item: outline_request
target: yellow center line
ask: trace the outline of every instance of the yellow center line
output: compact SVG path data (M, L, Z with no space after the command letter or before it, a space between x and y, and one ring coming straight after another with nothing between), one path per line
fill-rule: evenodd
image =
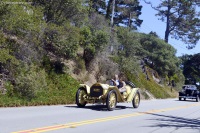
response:
M67 128L74 128L78 126L86 125L91 124L102 122L114 120L126 118L138 116L149 114L157 113L161 112L165 112L175 110L186 108L192 107L195 106L199 106L200 104L200 103L196 103L196 104L187 105L183 106L168 108L155 110L150 110L146 112L138 112L130 114L121 115L117 116L113 116L104 118L100 118L91 120L87 120L78 122L74 122L65 124L56 125L44 127L38 128L27 130L20 131L14 132L12 133L38 133L47 132L49 131L62 129Z

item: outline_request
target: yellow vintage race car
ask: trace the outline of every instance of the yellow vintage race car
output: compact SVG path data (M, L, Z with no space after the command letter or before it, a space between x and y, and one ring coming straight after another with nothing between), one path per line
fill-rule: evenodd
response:
M101 103L106 104L107 109L110 111L114 110L115 109L118 102L132 102L133 108L138 108L140 103L140 95L139 88L136 88L134 84L132 82L128 81L127 83L126 81L126 91L124 92L120 92L118 88L118 87L106 84L98 83L93 84L90 88L87 84L80 84L80 86L76 94L76 102L77 106L83 108L88 103Z

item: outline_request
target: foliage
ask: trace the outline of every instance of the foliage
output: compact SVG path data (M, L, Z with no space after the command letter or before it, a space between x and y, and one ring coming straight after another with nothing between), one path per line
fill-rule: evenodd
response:
M0 64L4 65L8 63L6 62L9 62L13 64L18 64L18 60L13 56L9 54L9 49L2 48L0 54Z
M145 75L140 72L139 71L137 75L128 71L125 72L125 73L129 81L132 81L135 85L143 90L147 90L153 94L155 98L160 98L162 99L170 97L175 97L175 94L171 94L170 89L169 87L165 86L163 86L163 87L159 85L153 81L146 80L146 79Z
M81 0L56 0L58 1L52 0L32 0L34 4L34 5L38 6L39 5L42 7L44 15L44 18L47 23L53 23L59 25L60 25L69 20L76 20L78 17L80 20L81 16L84 16L84 9L82 5L81 6L82 2ZM76 23L75 21L72 22Z
M127 29L125 28L119 27L117 31L117 33L118 39L120 43L123 48L120 52L123 54L124 53L126 57L133 57L135 55L139 55L141 54L140 52L142 51L141 47L142 49L140 42L139 43L140 34L134 33L136 32L131 32Z
M197 84L195 83L200 82L200 67L199 69L200 63L200 54L195 54L193 55L184 55L180 57L181 61L182 61L181 65L183 70L183 73L186 79L186 80L190 82L190 84Z
M40 27L39 26L41 25L39 25L42 19L42 15L39 9L37 10L35 10L32 6L27 4L23 5L19 4L10 4L8 5L4 5L8 7L6 8L9 12L9 14L4 14L2 19L5 21L1 21L0 26L1 28L2 26L3 30L10 34L14 34L19 36L17 37L23 37L29 33L29 31L35 31L37 32Z
M96 31L101 30L106 32L110 32L110 28L109 30L108 26L109 28L108 24L108 20L103 17L102 15L98 14L95 12L91 12L89 17L88 24L90 28L94 31Z
M43 43L46 50L49 51L50 51L61 57L70 58L72 58L76 56L76 53L78 49L79 45L78 46L79 38L78 29L67 24L63 26L59 26L54 24L49 24L45 30L44 31L44 36L42 42Z
M168 75L168 76L172 76L178 71L179 63L178 59L175 55L176 51L173 47L161 40L156 37L149 35L145 35L141 38L140 42L144 50L143 57L146 62L146 64L155 70L160 74L163 76Z
M14 92L14 87L11 82L7 81L6 83L5 81L5 87L7 91L6 94L8 97L11 97L15 95Z
M121 57L119 59L118 65L119 63L120 69L123 73L124 72L127 71L131 73L131 74L138 75L139 73L140 71L141 73L141 69L139 69L139 65L137 59L132 57L127 58Z
M14 54L12 48L10 48L10 44L11 44L4 36L4 35L0 33L0 73L12 73L12 72L19 63L19 61Z
M47 87L46 89L43 89L34 94L36 95L30 99L30 97L19 97L15 95L13 95L12 89L12 84L10 87L10 84L6 85L10 92L5 95L0 95L0 107L8 107L27 106L47 105L65 104L74 103L75 99L75 94L78 88L79 83L68 75L64 74L57 74L53 72L48 76L46 77ZM27 92L29 94L30 92L31 91ZM8 94L12 94L12 95L8 95ZM29 100L26 99L28 98Z
M84 53L83 57L86 63L86 66L88 66L88 65L93 58L97 55L98 51L102 51L105 46L107 45L108 41L108 37L106 32L101 30L95 31L90 31L92 30L88 27L83 27L80 32L81 36L80 43L81 47L82 45L84 49Z
M89 70L93 67L95 71L94 75L98 81L103 81L114 73L120 71L126 74L127 78L141 88L146 89L153 93L158 98L166 98L172 96L167 86L162 87L151 80L146 80L145 73L143 73L139 64L142 59L147 59L146 65L149 69L157 71L162 78L166 78L167 82L174 80L179 87L184 79L182 72L179 68L180 62L175 56L176 50L168 44L158 38L154 32L149 35L142 34L125 27L113 27L112 29L108 26L112 8L111 6L112 0L109 0L107 4L103 1L98 1L90 0L88 5L80 0L72 1L74 0L31 0L33 4L0 4L0 36L0 74L5 75L4 82L4 86L8 92L4 95L0 94L0 106L24 106L75 103L75 94L79 85L78 81L70 76L71 72L77 76ZM141 7L138 1L128 0L130 1L120 1L116 0L115 11L115 24L123 23L129 27L133 26L136 27L140 25L138 17L141 13ZM73 62L73 69L65 65L69 62ZM83 79L79 79L83 81L88 80L88 74ZM107 51L113 45L114 51ZM93 63L98 66L90 66ZM103 12L99 13L101 7ZM3 73L3 68L7 71Z
M8 14L9 14L9 9L7 4L3 4L2 0L0 3L0 18L2 21L4 17ZM3 21L0 22L1 24L2 22Z
M66 72L68 68L69 67L65 66L61 59L53 60L49 60L51 59L47 56L44 56L43 59L41 66L41 67L45 69L45 70L48 74L48 75L52 72L59 74L63 74L66 73Z
M114 19L114 23L117 25L121 25L121 24L126 26L130 28L131 29L137 29L137 27L138 27L142 24L143 20L139 19L139 17L141 14L142 6L139 5L139 1L137 0L128 0L130 1L124 0L117 0L116 3L116 13L114 14L118 14Z
M141 15L141 12L142 6L139 5L139 1L137 0L128 0L130 1L124 0L115 0L115 7L113 7L117 10L114 10L114 25L124 25L132 29L136 29L137 27L141 25L142 21L142 20L139 19L139 15ZM91 0L88 2L90 6L90 10L92 8L96 11L103 15L108 19L110 19L112 15L113 5L114 0L102 1Z
M158 73L160 77L157 77L162 81L161 79L165 79L167 75L168 80L167 81L167 86L173 80L174 80L177 86L175 87L179 87L183 84L184 78L182 72L179 67L180 63L179 59L175 56L176 51L173 47L161 40L156 36L149 34L150 35L143 34L139 34L134 32L130 32L126 29L121 28L117 28L119 29L117 33L118 33L119 43L120 41L122 45L123 43L124 48L123 50L119 50L119 58L116 60L119 65L121 69L121 71L127 71L135 75L135 76L139 76L140 68L139 64L140 62L138 61L144 61L144 65L150 67L153 71L151 72L147 75L145 76L151 77L154 72Z
M34 66L25 66L24 69L21 70L19 75L16 78L16 83L15 90L14 90L20 97L25 98L29 100L33 99L32 98L36 97L37 92L47 89L46 75L44 70L40 70L40 69Z
M179 39L185 43L188 44L188 48L190 49L194 47L197 43L200 38L200 29L199 25L200 21L199 17L198 10L196 10L199 5L197 1L195 0L189 0L191 1L183 0L163 0L157 7L153 7L154 9L158 11L158 12L156 15L160 17L160 20L166 23L165 40L167 43L168 41L169 35L176 39ZM152 5L151 2L147 2L146 0L143 0L147 3Z

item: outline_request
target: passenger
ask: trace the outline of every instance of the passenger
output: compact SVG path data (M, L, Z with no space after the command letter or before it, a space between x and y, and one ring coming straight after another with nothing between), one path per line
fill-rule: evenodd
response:
M120 92L125 92L126 91L126 87L124 86L126 86L125 79L123 75L120 75L119 78L119 85L116 87L118 87Z
M119 86L119 78L117 74L116 73L114 79L111 79L114 84L112 85L116 86Z

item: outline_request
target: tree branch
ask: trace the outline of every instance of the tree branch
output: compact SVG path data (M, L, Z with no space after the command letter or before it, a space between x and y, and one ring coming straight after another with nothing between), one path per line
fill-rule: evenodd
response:
M151 6L154 10L161 11L156 7L154 7L152 3L149 1L143 0L145 3L151 5Z

